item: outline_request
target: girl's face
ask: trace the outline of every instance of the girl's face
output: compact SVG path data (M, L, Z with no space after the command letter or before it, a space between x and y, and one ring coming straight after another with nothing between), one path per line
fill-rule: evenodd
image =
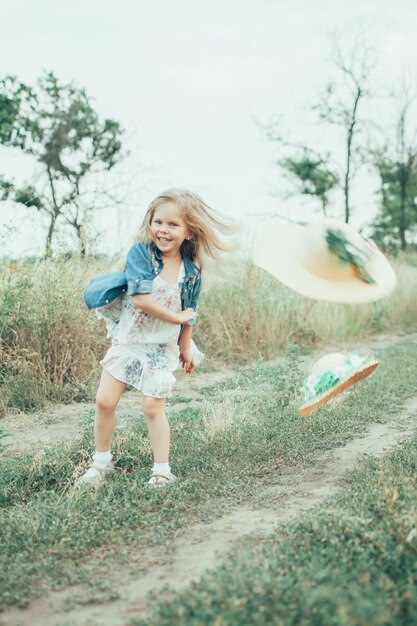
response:
M191 238L191 234L175 203L168 201L163 203L156 208L151 221L150 226L152 237L154 243L164 256L173 257L180 253L180 248L184 240Z

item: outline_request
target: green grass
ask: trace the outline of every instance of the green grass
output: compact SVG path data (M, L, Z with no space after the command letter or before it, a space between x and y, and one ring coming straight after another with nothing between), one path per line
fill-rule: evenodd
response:
M88 314L82 299L82 290L88 275L97 272L97 268L74 260L57 262L46 261L27 266L23 264L0 267L0 416L12 407L27 411L43 407L48 400L66 402L89 400L97 381L99 355L105 351L106 341L103 329L93 314Z
M196 327L196 338L211 357L234 363L251 361L260 353L268 359L278 354L290 343L306 346L316 346L321 344L350 342L380 332L412 329L416 327L417 311L417 269L405 258L394 263L399 283L391 296L374 303L357 305L335 304L308 299L285 287L265 272L250 264L235 264L232 277L222 277L209 281L201 301L199 323Z
M82 292L90 276L110 270L108 262L99 268L97 263L72 259L16 265L0 265L0 416L11 409L29 411L43 407L47 401L68 402L93 399L99 376L98 362L108 346L104 325L83 305ZM415 328L417 316L417 269L413 256L395 262L399 283L393 295L373 304L353 306L318 302L305 298L286 288L268 274L251 264L232 259L222 266L223 276L216 270L204 277L204 288L199 310L199 321L195 330L196 342L206 354L206 368L212 368L220 363L246 364L252 362L261 353L266 360L283 352L289 343L310 347L337 341L341 344L384 331L409 330Z
M5 579L1 585L3 603L23 606L46 587L59 587L75 581L87 581L98 549L109 550L109 559L130 551L133 545L140 546L169 542L176 533L195 521L209 519L257 494L262 487L290 468L307 466L321 458L324 452L344 443L365 429L368 422L389 418L389 413L399 411L405 398L414 393L417 373L416 349L414 345L400 345L383 352L384 363L372 377L347 394L342 405L325 407L308 420L298 417L296 409L300 402L296 392L302 380L295 353L284 363L275 366L259 362L256 368L242 369L233 381L205 390L209 401L199 410L188 408L171 416L172 438L172 466L181 479L168 490L151 490L146 485L150 464L150 448L143 421L131 420L127 426L116 431L113 449L117 460L117 473L94 493L70 490L74 480L74 466L87 459L92 447L92 414L85 415L85 426L79 437L69 445L48 449L32 456L4 460L0 467L0 504L2 508L0 552Z
M156 608L153 617L132 622L136 626L270 626L413 626L417 623L417 442L416 438L380 461L369 460L349 477L341 494L299 520L280 528L265 539L250 539L229 554L225 565L206 574L200 581Z

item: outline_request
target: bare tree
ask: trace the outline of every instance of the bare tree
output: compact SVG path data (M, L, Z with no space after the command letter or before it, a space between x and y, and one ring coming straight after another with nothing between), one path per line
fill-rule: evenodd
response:
M286 154L277 158L276 163L283 171L291 187L284 197L286 199L295 195L303 195L315 198L319 201L324 216L326 216L330 192L339 184L339 178L332 165L330 154L318 151L299 143L288 140L282 131L280 121L272 120L266 125L261 127L268 140L276 144L280 151L284 150Z
M290 194L296 193L315 197L320 201L323 214L326 215L330 192L339 186L342 190L344 198L344 219L348 223L352 213L351 198L352 182L358 170L367 162L368 156L359 139L360 133L365 127L365 120L360 114L365 100L371 96L369 84L374 64L374 47L367 44L365 34L357 29L354 31L347 31L344 40L335 32L330 38L332 47L331 62L336 71L334 77L319 94L317 103L310 108L315 115L315 124L318 116L319 122L338 127L342 131L343 137L344 156L341 161L334 150L326 151L324 147L311 147L302 142L289 141L282 130L282 119L274 119L262 128L268 140L277 144L281 152L286 151L276 162L283 169L294 187Z
M329 82L321 94L318 102L313 108L319 115L320 121L341 127L344 137L344 158L341 178L344 197L344 219L348 223L352 212L351 199L351 190L352 180L363 162L363 155L358 142L361 126L360 109L364 99L371 96L369 86L371 74L375 64L373 48L366 43L364 33L358 31L346 47L337 33L332 34L332 60L337 72L336 78Z
M374 163L380 178L380 185L381 203L378 215L374 223L374 235L381 244L398 241L402 251L407 249L407 233L417 225L417 209L415 200L417 193L417 125L411 122L413 110L417 102L416 89L404 79L394 96L398 104L394 121L395 136L393 140L386 140L386 129L384 129L384 143L381 147L373 151Z

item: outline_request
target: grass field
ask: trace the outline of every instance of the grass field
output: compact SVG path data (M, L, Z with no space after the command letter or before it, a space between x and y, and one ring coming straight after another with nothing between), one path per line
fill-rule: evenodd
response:
M295 348L283 363L273 365L259 361L256 368L242 368L231 381L205 388L207 403L200 411L189 408L171 416L172 438L172 464L181 481L170 490L152 491L146 485L150 464L150 449L143 421L132 418L126 427L117 431L113 448L117 462L117 473L95 492L72 490L77 467L88 458L92 448L92 414L86 414L84 428L77 439L68 444L35 451L33 455L3 460L1 464L1 551L3 580L1 586L3 604L23 606L49 588L58 588L76 582L95 584L100 576L103 553L111 563L127 556L133 547L169 544L177 533L198 520L207 520L259 494L259 490L290 468L305 468L317 462L325 453L364 431L368 423L389 419L390 415L400 411L405 398L414 394L417 365L415 345L405 343L381 352L384 363L375 375L350 392L342 404L325 407L310 420L299 419L296 409L300 400L298 391L302 377ZM321 527L311 521L311 529L307 523L304 541L309 537L315 542L313 530ZM207 623L229 624L250 622L217 621L209 616ZM376 510L367 517L379 523L379 514ZM406 504L404 514L413 516L414 509ZM302 555L308 544L301 543L296 553ZM349 527L355 520L348 515L343 523ZM405 545L407 558L415 543ZM334 624L354 624L363 622L338 621ZM293 611L293 595L289 594L289 605ZM338 529L338 523L331 523L332 533ZM212 583L208 583L211 592L218 593ZM181 611L174 603L173 616ZM351 539L346 534L349 550ZM195 609L190 604L190 617ZM352 525L353 538L357 531Z
M0 600L3 607L24 607L48 591L79 583L91 591L91 598L114 599L114 592L108 585L103 559L110 568L129 559L131 551L165 545L168 553L175 537L197 522L211 520L248 501L262 503L264 489L290 471L303 471L321 462L330 451L364 432L369 424L388 420L400 411L405 398L414 395L417 370L416 345L406 342L380 352L383 364L371 378L349 392L342 403L329 405L307 420L297 417L301 385L300 354L330 343L340 346L376 333L415 329L417 314L417 268L412 257L396 262L399 285L393 296L371 305L356 307L315 302L296 295L250 264L237 264L233 277L212 273L206 281L194 338L207 355L206 371L214 371L218 364L234 363L235 377L200 390L207 399L201 408L188 407L170 415L172 435L172 465L180 480L170 490L158 491L146 487L152 455L144 423L135 413L116 432L113 449L117 463L117 473L95 492L73 489L74 482L91 455L93 411L86 408L78 435L67 443L35 447L31 454L3 458L0 464L1 570ZM342 496L262 542L248 542L243 552L234 552L228 564L158 608L146 626L180 625L246 626L267 624L345 626L410 626L417 623L416 586L415 468L417 459L416 440L379 464L371 460L348 480ZM47 402L91 401L97 384L98 360L107 346L103 325L82 306L82 289L89 276L100 271L96 265L74 261L3 267L0 288L0 414L43 408ZM285 356L278 364L267 360L277 355Z
M296 522L286 526L267 538L247 541L229 555L227 564L207 574L196 584L156 608L153 618L132 621L135 626L278 626L411 626L417 624L417 436L411 442L381 461L370 460L346 479L346 485L341 495Z
M104 325L83 305L82 292L90 276L110 269L108 264L71 259L64 261L48 261L30 265L11 265L0 267L0 415L15 409L26 411L42 408L47 401L64 402L90 400L94 397L100 369L97 363L107 347ZM414 328L417 317L417 269L414 256L395 261L399 282L393 295L373 304L357 306L337 305L309 300L284 287L266 273L249 263L232 261L220 271L213 267L204 279L205 285L199 309L199 321L195 331L196 342L207 355L208 364L214 366L219 363L245 364L255 361L259 354L268 359L282 353L289 343L311 348L334 342L340 344L382 332L392 332ZM227 271L227 267L233 267L233 274Z

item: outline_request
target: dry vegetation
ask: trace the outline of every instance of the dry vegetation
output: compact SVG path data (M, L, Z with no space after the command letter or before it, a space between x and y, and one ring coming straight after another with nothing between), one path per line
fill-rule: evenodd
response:
M108 270L106 266L98 269L97 263L72 259L14 266L6 265L1 268L0 303L0 382L1 390L0 413L13 408L28 410L41 407L46 400L67 401L91 399L97 382L99 358L107 344L104 327L83 304L82 291L90 275ZM415 327L417 316L417 269L414 258L406 257L395 264L399 279L398 287L392 296L373 304L356 306L334 305L307 299L284 287L267 274L249 263L237 262L229 263L233 271L220 275L213 270L207 277L199 311L200 316L195 335L197 343L206 354L209 362L249 363L257 359L260 354L265 358L276 356L288 343L309 346L332 342L345 343L376 332L404 330Z

